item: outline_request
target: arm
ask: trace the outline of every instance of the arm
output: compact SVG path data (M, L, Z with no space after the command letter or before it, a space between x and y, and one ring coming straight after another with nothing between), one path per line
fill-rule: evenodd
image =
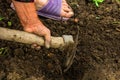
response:
M38 17L36 13L35 7L33 2L26 3L22 2L15 1L13 0L13 3L16 9L16 11L21 23L22 23L22 24L24 28L28 27L24 25L28 24L33 23L37 21L38 23L38 20L39 22Z
M40 36L44 36L46 41L45 43L46 47L49 47L50 42L50 38L51 34L50 36L50 30L44 26L38 18L35 7L34 2L27 2L29 3L14 1L16 0L12 0L14 5L19 18L21 23L22 23L24 30L28 32L34 33Z

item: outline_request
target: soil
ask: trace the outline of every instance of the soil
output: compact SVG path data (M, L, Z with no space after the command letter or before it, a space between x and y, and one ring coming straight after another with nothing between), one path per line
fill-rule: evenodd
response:
M69 5L73 8L75 15L70 20L66 21L55 21L53 20L40 17L42 21L51 31L52 36L61 36L65 34L69 34L73 36L75 41L76 45L73 49L73 51L75 54L74 61L73 59L72 64L68 70L64 72L67 66L65 68L64 64L65 60L68 50L63 51L58 49L52 49L54 48L47 49L44 47L41 48L41 50L36 50L31 48L31 45L14 42L12 41L0 40L0 80L120 80L120 4L119 0L106 0L98 7L97 7L89 0L69 0ZM12 29L21 30L23 30L17 15L15 11L10 8L10 6L11 0L0 0L0 17L4 17L4 19L0 21L0 26ZM11 25L8 24L9 20L13 24Z

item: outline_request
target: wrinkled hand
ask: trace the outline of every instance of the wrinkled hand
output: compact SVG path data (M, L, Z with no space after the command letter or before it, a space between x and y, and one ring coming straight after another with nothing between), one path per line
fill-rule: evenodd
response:
M26 3L20 2L13 0L12 1L15 7L15 9L20 20L20 22L21 22L23 27L25 31L29 32L34 33L40 36L44 36L45 38L45 45L48 49L50 46L50 41L51 35L50 34L50 30L43 25L41 21L40 21L36 12L35 4L33 3Z
M45 47L47 48L51 47L50 46L51 37L50 30L46 27L38 20L33 22L29 21L30 22L24 25L22 26L24 26L24 30L28 32L36 34L40 36L44 36L45 40Z

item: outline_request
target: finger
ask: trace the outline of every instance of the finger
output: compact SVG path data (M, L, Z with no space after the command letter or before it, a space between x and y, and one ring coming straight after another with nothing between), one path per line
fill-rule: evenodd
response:
M37 50L40 50L41 48L42 47L38 46L34 48Z
M36 45L35 43L31 45L31 49L32 47L33 49L38 46L37 45L37 43Z
M45 46L46 48L50 48L51 37L50 32L49 33L48 32L46 36L45 34Z
M32 48L36 50L40 50L42 48L40 46L34 43L34 44L31 45L31 49Z

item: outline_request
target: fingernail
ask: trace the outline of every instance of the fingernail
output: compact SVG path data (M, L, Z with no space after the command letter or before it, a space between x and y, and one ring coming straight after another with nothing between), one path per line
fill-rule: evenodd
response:
M41 48L42 47L38 46L37 45L36 50L40 50Z
M31 47L32 48L34 49L37 45L38 44L32 44Z
M46 44L46 48L50 48L50 45L48 44Z

